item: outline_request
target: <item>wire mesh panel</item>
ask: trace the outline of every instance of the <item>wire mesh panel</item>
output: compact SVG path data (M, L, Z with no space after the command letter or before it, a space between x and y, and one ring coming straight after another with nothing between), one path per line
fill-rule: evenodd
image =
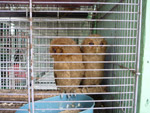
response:
M29 53L28 49L29 35L29 30L27 29L22 29L20 28L27 27L28 27L28 22L20 21L14 19L9 19L6 17L2 17L0 23L1 24L0 31L0 56L0 88L1 92L0 95L2 96L0 99L0 108L2 113L5 112L15 112L14 108L16 109L17 107L22 105L22 103L28 103L24 101L26 100L19 101L16 99L17 100L13 99L17 97L18 96L28 95L24 93L20 94L16 93L19 92L21 92L16 90L25 89L27 89L28 81L28 71ZM13 91L16 91L18 92L13 93ZM4 111L8 109L9 111Z
M141 0L93 0L95 1L87 0L76 1L70 0L46 0L42 1L38 0L32 0L12 1L8 0L4 1L0 0L1 5L0 10L0 49L1 53L0 68L0 112L12 112L21 113L25 112L38 113L68 113L83 113L131 113L136 112L137 86L139 48L140 36L139 38L140 26L140 14Z
M116 45L113 47L106 50L110 53L115 53L113 54L115 55L108 56L107 55L106 60L111 61L115 61L114 63L106 65L106 68L110 68L116 70L117 68L117 71L109 72L108 71L106 75L114 78L116 79L109 80L108 79L107 84L116 84L117 86L109 88L109 91L121 92L123 94L116 94L108 97L115 99L120 101L114 103L113 101L112 104L115 107L119 105L122 108L120 112L129 112L133 112L134 98L135 92L134 94L135 88L135 83L136 65L137 49L138 33L137 28L138 30L138 10L137 5L138 1L125 1L124 0L123 5L119 5L110 8L109 10L114 11L123 11L123 13L119 13L117 14L113 13L108 15L100 15L101 20L102 19L113 19L117 22L111 22L113 21L100 23L98 24L103 27L114 28L113 30L105 30L99 31L99 33L109 38L107 39L111 44L112 45ZM107 10L105 9L109 7L103 7L102 11L103 10ZM118 110L115 110L115 112L119 112ZM118 53L118 54L114 54L116 53ZM129 5L124 5L127 4Z
M27 48L28 36L28 32L24 30L22 30L15 28L16 26L19 27L21 26L18 24L24 24L20 22L6 22L1 21L1 58L1 88L4 89L13 89L27 87L26 80L27 72L26 74L27 68Z

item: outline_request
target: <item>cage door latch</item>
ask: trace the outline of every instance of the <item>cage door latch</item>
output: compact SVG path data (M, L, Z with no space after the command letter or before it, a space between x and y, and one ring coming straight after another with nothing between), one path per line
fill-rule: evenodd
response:
M135 74L139 76L142 74L138 72L138 73Z

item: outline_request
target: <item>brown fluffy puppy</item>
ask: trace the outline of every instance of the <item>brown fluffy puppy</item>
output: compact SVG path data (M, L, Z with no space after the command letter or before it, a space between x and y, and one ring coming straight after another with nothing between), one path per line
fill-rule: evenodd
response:
M50 53L62 53L66 55L59 55L61 54L57 55L59 54L55 55L52 55L52 56L54 59L54 61L67 61L65 62L74 61L82 61L83 59L82 60L82 55L68 55L64 53L81 53L80 48L81 47L75 46L51 46L50 49ZM55 71L55 77L58 78L69 78L74 77L72 78L77 77L83 77L84 73L84 71L70 71L68 70L77 69L84 69L84 67L83 63L55 63L54 65L54 69L57 70L67 70L65 71ZM56 85L63 86L80 85L81 79L56 79ZM63 38L60 38L52 40L51 45L76 45L75 41L71 40L73 39ZM60 87L60 90L63 92L73 92L75 91L77 87Z
M94 45L106 45L106 40L102 38L86 38L85 40L84 38L82 45L89 45L87 46L83 46L82 48L82 52L85 53L105 53L106 51L106 46L91 46ZM104 61L105 57L105 55L96 55L92 54L94 55L83 55L83 61L93 61L93 63L84 63L85 69L104 69L104 63L94 63L94 61ZM104 72L102 71L85 71L85 77L102 77L104 76ZM82 84L85 85L99 85L101 83L102 79L84 79ZM100 35L94 34L92 35L89 36L91 37L100 37Z

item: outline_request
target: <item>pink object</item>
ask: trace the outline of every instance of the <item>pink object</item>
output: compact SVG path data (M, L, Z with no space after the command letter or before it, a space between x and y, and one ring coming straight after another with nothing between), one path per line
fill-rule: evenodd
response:
M24 72L19 72L19 68L19 64L14 64L14 68L15 72L14 71L15 77L19 77L24 78L26 77L26 73ZM18 71L16 71L17 69Z

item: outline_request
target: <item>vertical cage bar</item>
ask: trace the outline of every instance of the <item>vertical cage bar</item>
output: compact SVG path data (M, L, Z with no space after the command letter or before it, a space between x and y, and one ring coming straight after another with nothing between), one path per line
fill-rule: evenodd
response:
M121 61L121 56L117 55L117 57L116 62L117 60L118 58L118 61ZM122 16L124 15L119 14L119 17L118 17L120 21L123 17ZM123 25L123 23L121 21L120 24L119 23L118 27L122 27ZM119 5L119 10L121 10L121 6L124 11L124 5L120 6ZM119 49L123 49L122 48L116 47L117 49L116 53L117 51L118 53ZM117 38L117 44L115 45L119 45L119 40ZM121 99L121 95L118 95L118 99ZM121 106L121 102L118 102L118 105ZM117 72L117 75L120 76L120 74L121 73ZM119 92L121 89L121 87L119 87L118 90ZM120 79L118 83L121 83L122 79L121 81ZM120 32L118 32L117 37L118 35L119 34L119 36L122 36L118 33ZM117 110L117 113L119 113L119 110ZM123 32L124 31L120 31L122 34ZM121 75L122 77L122 72Z
M133 15L133 20L136 20L136 14ZM134 37L135 35L135 31L133 29L132 33L133 32L132 36ZM136 60L134 58L136 57L133 56L132 55L131 60ZM134 65L132 63L131 67L135 68L135 62ZM132 39L132 43L131 43L133 46L134 43L134 39ZM133 24L133 27L136 27L135 21ZM134 6L134 11L136 11L136 6ZM132 51L130 52L134 52L133 47L132 47ZM130 98L134 98L132 94ZM134 2L135 4L137 0L134 0ZM134 102L132 102L132 107L134 104ZM131 112L133 112L134 108L133 110L133 107ZM131 88L130 90L132 90ZM131 83L131 82L130 81L130 83Z
M29 113L31 113L31 110L30 105L31 107L30 98L31 95L30 92L31 94L30 89L30 41L28 36L27 43L28 44L27 47L28 47L27 54L27 67L28 65L27 72L27 78L28 76L27 80L28 84L27 82L28 86L27 89L28 87L28 99L29 107L28 105L29 109L29 111L28 109Z
M34 113L34 76L33 63L34 58L33 49L33 40L32 29L33 31L32 24L32 0L28 1L31 3L29 3L30 7L30 19L29 17L30 23L30 44L31 58L31 65L30 63L31 67L31 90L32 104L32 113Z
M133 25L132 21L131 23L130 21L130 31L129 36L131 37L132 36L132 32L135 32L131 30L131 29ZM130 7L130 11L132 11L134 6L132 4ZM133 16L134 15L130 14L130 18L128 19L133 20ZM128 42L129 46L130 44L131 46L132 40L131 38ZM128 59L129 62L132 58L134 56L132 55L131 55ZM132 82L130 78L129 81L127 79L127 83L131 84ZM130 99L130 94L127 94L127 99ZM130 104L130 101L127 103L126 104L129 108ZM131 87L130 87L126 89L128 90L126 91L131 91ZM131 53L131 48L134 49L131 47L129 47L129 53ZM128 76L132 77L131 76L131 73L129 72L128 71ZM127 111L128 112L132 111L128 108ZM134 3L135 2L131 0L130 3ZM130 63L128 63L128 67L130 68Z
M139 4L138 7L138 27L137 25L138 29L137 34L137 39L136 46L137 44L137 48L136 52L137 50L136 55L137 55L136 60L136 70L135 85L135 90L134 105L134 113L137 113L137 104L138 90L138 79L140 74L139 73L140 58L140 48L141 44L140 46L141 40L141 31L142 17L142 0L139 0L138 3Z
M127 24L127 28L129 28L130 30L127 31L127 36L130 36L131 29L130 29L131 28L130 25L132 23L128 22ZM125 45L129 45L130 38L129 40L127 37ZM126 54L125 60L128 61L129 61L129 58L133 55L128 56L130 55L127 56ZM129 53L130 47L126 47L126 48L125 52L128 53ZM129 76L129 72L127 70L126 73L125 77L126 75L126 77ZM125 92L128 92L128 87L129 86L125 87ZM128 4L128 8L127 11L130 12L130 7L133 5L129 6ZM124 98L124 99L128 99L128 94L126 94ZM130 14L128 14L127 19L128 20L130 20ZM130 68L128 64L130 63L126 63L125 66L126 67ZM124 84L128 84L128 79L126 79ZM128 101L124 103L124 106L129 106L126 104L130 101ZM127 0L129 1L126 3L131 3L131 0ZM125 112L126 113L128 111L126 107ZM131 87L131 86L130 85L130 87Z
M0 85L0 89L2 89L2 72L1 67L2 69L2 63L0 62ZM1 44L0 47L2 47L2 42L3 42L0 36L0 43ZM2 35L2 30L0 30L0 35L1 37ZM1 29L2 25L0 22L0 27ZM0 57L0 61L1 61L2 61L2 58L1 59ZM1 54L0 56L1 58L2 56ZM0 51L2 50L1 48Z
M121 81L121 84L123 84L121 87L121 92L125 92L125 79L126 71L123 71L122 69L121 74L123 78ZM124 45L126 44L126 38L124 38L128 36L127 35L128 30L124 30L123 33L123 35L124 39L123 37L122 41L119 42ZM128 55L122 55L121 57L121 61L126 61L126 56ZM128 11L128 5L124 5L124 10L123 8L124 12L126 12ZM122 93L124 94L120 95L120 99L124 99L125 95L126 95L126 93ZM127 20L128 20L128 13L124 14L124 19ZM125 52L126 48L127 47L122 47L122 48L121 52L125 53L126 51ZM128 25L128 21L125 21L124 24L124 25L126 29ZM123 102L119 102L122 103L119 105L123 107L124 105L124 101L121 101ZM123 65L125 68L126 64L127 63L125 63L121 65ZM122 108L122 111L125 112L125 108ZM129 1L127 0L124 2L126 3Z

